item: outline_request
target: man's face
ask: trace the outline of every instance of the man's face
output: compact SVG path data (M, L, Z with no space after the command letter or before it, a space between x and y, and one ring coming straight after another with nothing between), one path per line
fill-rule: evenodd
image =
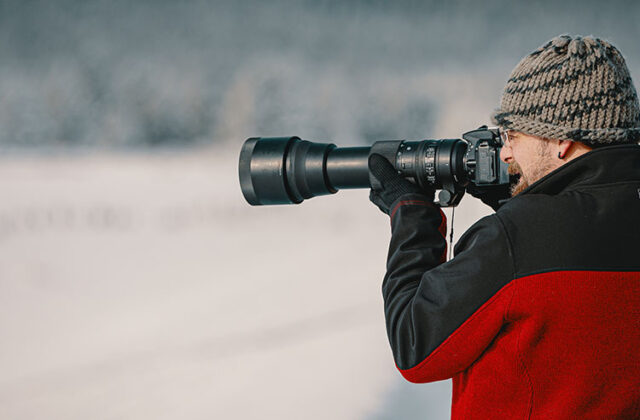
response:
M511 192L513 197L547 174L558 167L553 158L552 144L553 140L549 140L531 136L510 130L508 133L509 141L502 147L500 155L502 161L509 164L508 169L510 174L519 176L518 182L512 187Z

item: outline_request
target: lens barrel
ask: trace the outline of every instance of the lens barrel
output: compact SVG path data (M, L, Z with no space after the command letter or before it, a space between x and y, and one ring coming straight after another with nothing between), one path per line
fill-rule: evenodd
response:
M269 141L263 141L259 138L248 138L242 146L239 162L239 176L241 188L245 198L251 205L272 204L285 204L293 203L287 190L286 173L286 159L290 143L297 137L289 138L274 138Z
M295 137L279 137L277 138L251 138L245 141L240 154L239 167L239 175L242 192L246 200L253 205L296 204L314 196L332 194L343 188L367 188L369 184L369 173L367 163L369 147L337 148L336 145L311 142Z
M379 141L368 147L354 147L338 148L333 144L314 143L295 137L276 137L272 138L251 138L245 141L240 154L239 167L240 184L245 199L253 205L296 204L314 196L332 194L341 189L379 187L378 182L369 172L368 159L370 154L376 153L386 157L403 176L411 178L421 186L455 191L467 181L463 161L467 143L458 139L411 141Z

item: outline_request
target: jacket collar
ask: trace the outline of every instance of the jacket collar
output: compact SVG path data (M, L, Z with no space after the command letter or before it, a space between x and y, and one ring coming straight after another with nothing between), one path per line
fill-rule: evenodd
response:
M571 190L581 186L605 184L635 180L640 182L640 144L609 146L595 149L563 165L532 184L519 194L544 194L555 195L567 190Z

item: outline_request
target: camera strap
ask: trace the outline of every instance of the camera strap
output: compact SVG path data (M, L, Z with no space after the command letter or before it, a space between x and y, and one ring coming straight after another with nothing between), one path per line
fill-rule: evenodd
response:
M454 227L455 206L453 208L452 206L451 219L450 227L449 246L449 256L448 260L451 260L452 258L453 243Z

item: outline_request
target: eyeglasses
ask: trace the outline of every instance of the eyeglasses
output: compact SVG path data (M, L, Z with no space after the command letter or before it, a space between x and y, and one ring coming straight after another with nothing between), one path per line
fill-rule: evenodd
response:
M501 127L498 128L498 129L500 136L501 141L501 145L504 146L510 147L511 145L511 141L509 138L508 131L510 130L507 130Z

